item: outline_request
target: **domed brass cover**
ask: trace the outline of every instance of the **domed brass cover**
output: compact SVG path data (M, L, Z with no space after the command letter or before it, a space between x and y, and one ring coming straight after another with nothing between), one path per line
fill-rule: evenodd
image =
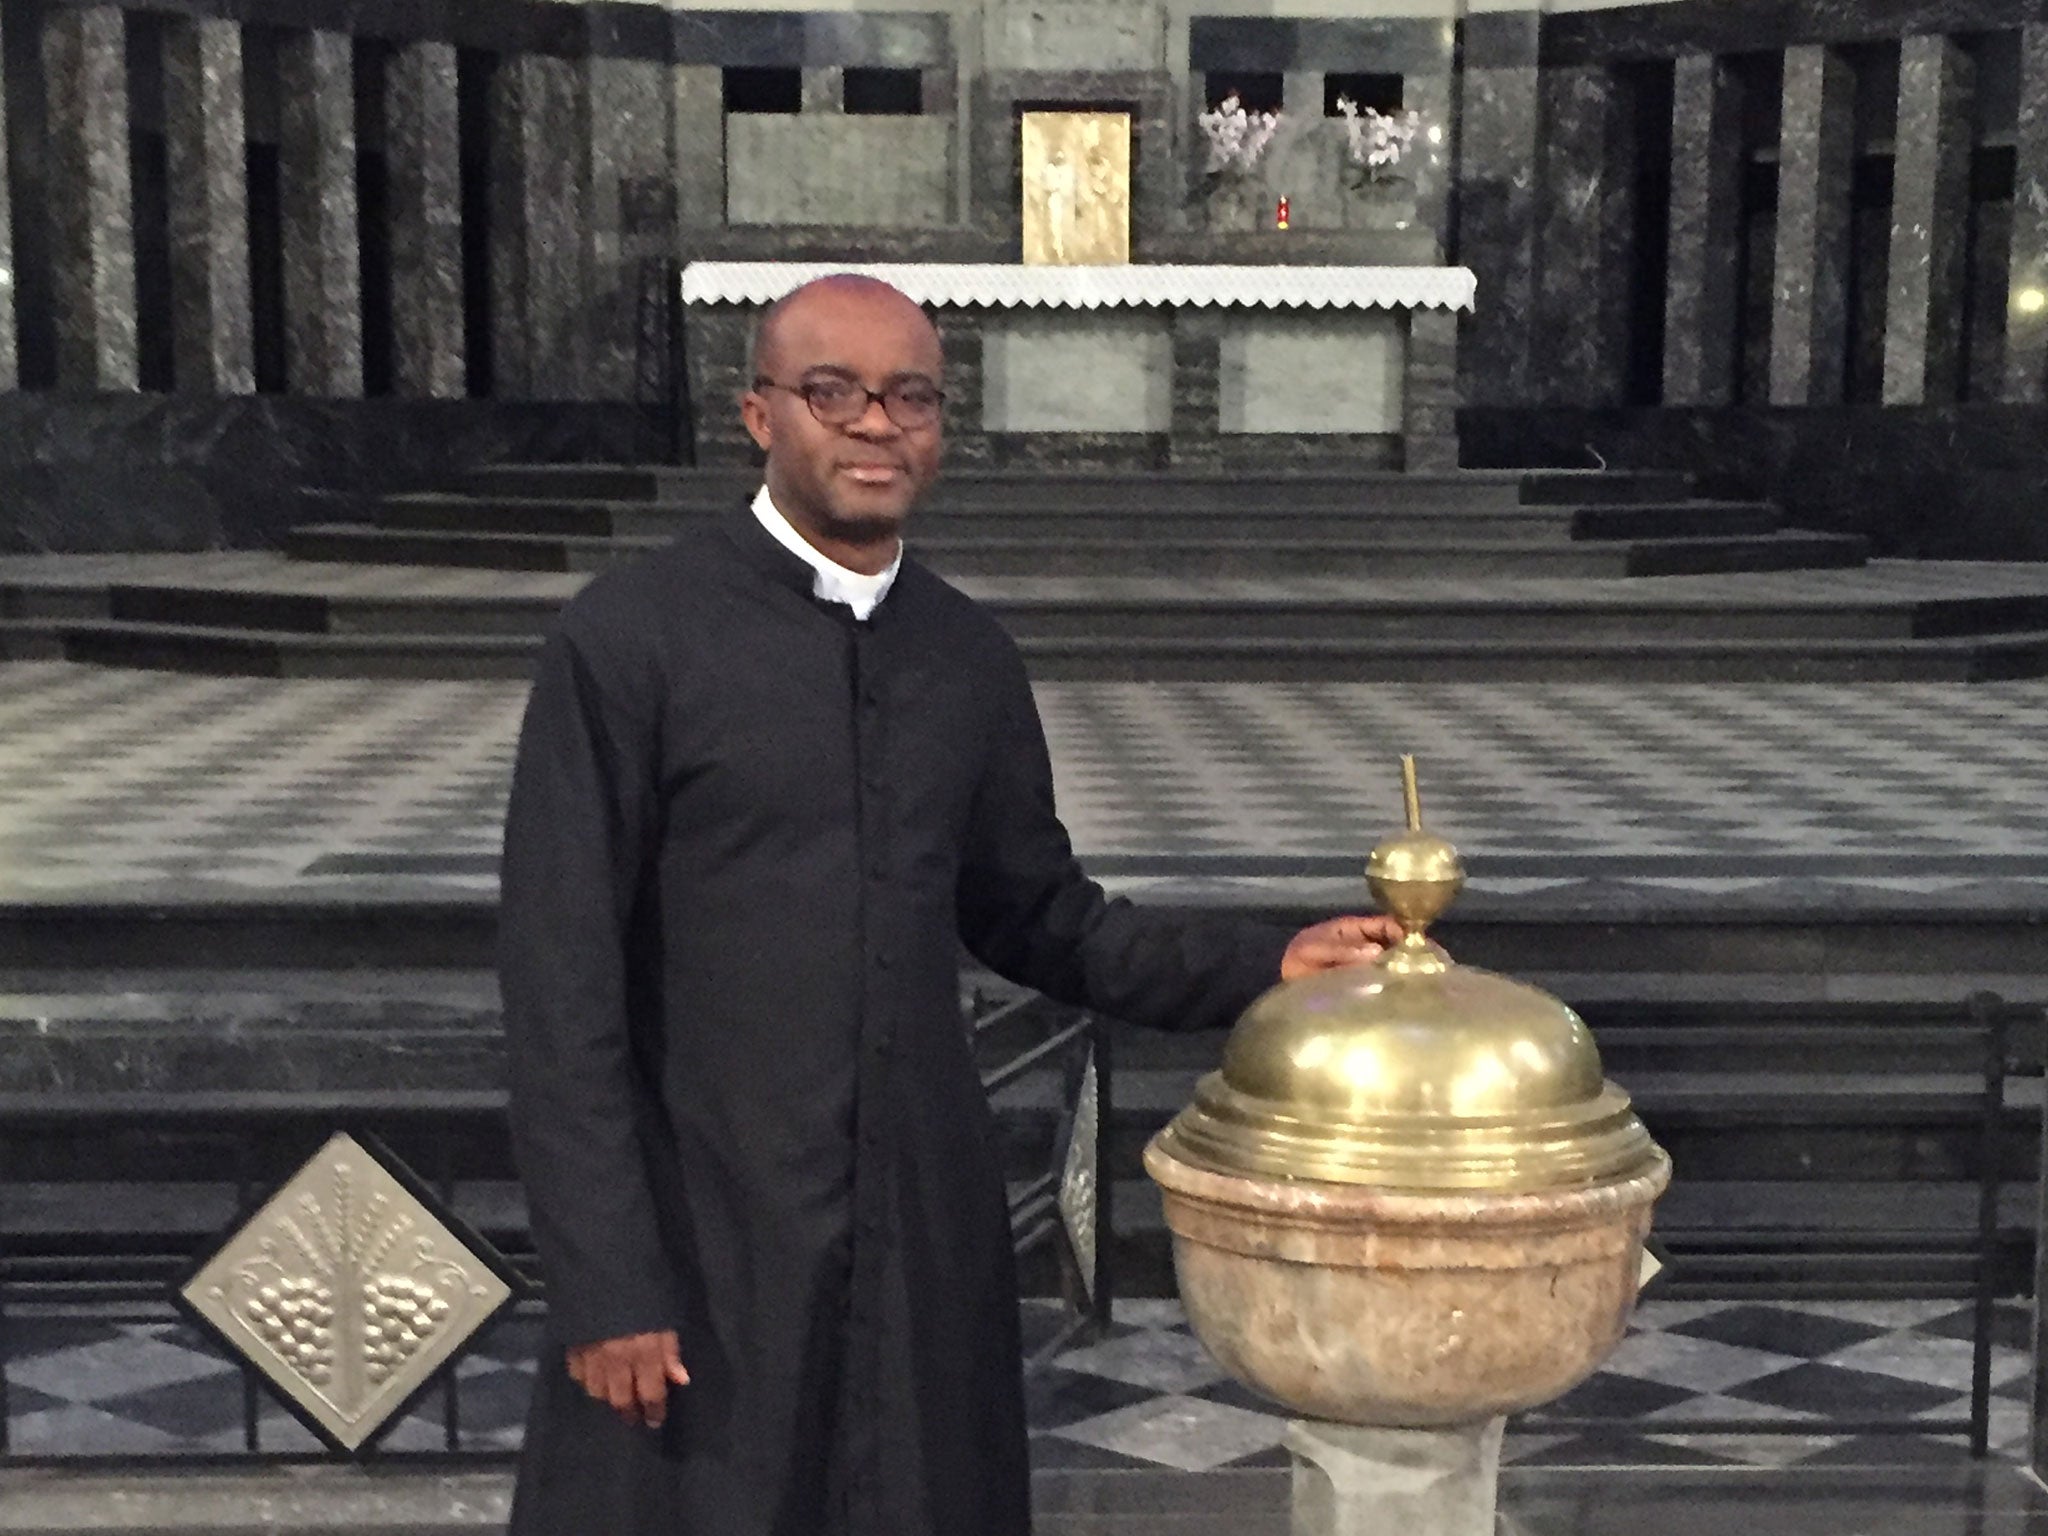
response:
M1255 1002L1233 1030L1220 1069L1202 1078L1192 1102L1160 1136L1162 1151L1218 1172L1422 1190L1481 1189L1512 1192L1588 1185L1639 1172L1660 1156L1622 1091L1605 1081L1593 1037L1572 1009L1536 988L1475 968L1455 966L1423 933L1464 882L1455 849L1422 831L1411 760L1405 760L1410 829L1375 851L1368 873L1375 893L1403 925L1407 938L1372 961L1282 983Z

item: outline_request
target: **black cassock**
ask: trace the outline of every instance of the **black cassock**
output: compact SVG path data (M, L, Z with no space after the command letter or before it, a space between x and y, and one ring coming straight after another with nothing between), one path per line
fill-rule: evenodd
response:
M1077 867L1056 812L1043 732L1016 647L977 606L910 557L870 622L811 597L812 572L740 507L717 525L599 578L566 609L542 656L520 743L506 833L500 945L516 1146L550 1298L550 1343L541 1360L512 1523L513 1536L1003 1536L1030 1529L1013 1255L995 1135L959 1012L958 946L1018 983L1137 1022L1184 1029L1225 1025L1274 979L1287 934L1251 925L1146 912L1106 897ZM692 1384L672 1393L664 1429L630 1428L567 1379L562 1345L675 1327Z

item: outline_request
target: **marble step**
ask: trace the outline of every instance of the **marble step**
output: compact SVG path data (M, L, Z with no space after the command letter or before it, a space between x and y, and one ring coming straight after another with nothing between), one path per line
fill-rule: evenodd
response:
M1227 538L984 538L946 532L918 539L920 553L946 574L989 576L1149 574L1186 576L1358 574L1389 578L1553 576L1610 577L1799 569L1840 569L1864 564L1868 548L1859 537L1778 531L1758 536L1543 544L1506 540L1424 538L1407 542L1343 540ZM390 529L358 524L315 524L292 530L285 547L296 559L415 564L534 571L591 571L631 552L660 546L661 538Z
M949 506L937 498L915 514L916 536L1064 539L1071 536L1130 538L1199 533L1237 538L1405 541L1450 537L1458 540L1545 541L1751 535L1771 533L1781 526L1781 514L1767 503L1709 501L1435 509L1353 507L1338 498L1307 500L1287 508L1109 506L1054 504L1041 507L983 508ZM544 534L610 538L668 536L707 524L719 511L659 502L504 498L436 493L389 496L376 508L376 524L387 529Z
M1408 682L1518 681L1805 682L1991 681L2048 675L2048 630L1934 640L1887 638L1660 639L1623 633L1599 639L1265 638L1195 636L1025 636L1018 642L1033 676L1046 681L1338 681L1397 676ZM538 626L526 632L472 634L441 632L316 633L192 624L68 619L0 621L0 660L53 660L231 676L483 679L527 677L539 642Z
M1367 544L1357 540L1145 538L994 539L942 533L919 539L921 553L937 570L963 576L1037 576L1136 574L1196 577L1358 574L1386 579L1556 577L1602 578L1798 569L1842 569L1864 564L1868 548L1860 537L1779 532L1757 536L1543 544L1505 540L1428 538Z
M1327 489L1409 505L1454 503L1478 498L1496 503L1684 499L1693 493L1689 475L1660 471L1466 470L1432 474L1410 474L1371 468L1348 468L1321 460L1314 469L1295 470L1248 464L1205 470L994 469L955 462L946 471L935 493L959 504L1030 504L1095 496L1120 501L1155 496L1167 503L1230 493L1246 504L1286 505L1303 493ZM503 464L480 467L458 478L450 489L490 495L645 500L716 498L750 494L759 481L759 469L750 465L710 466L564 464L560 465Z

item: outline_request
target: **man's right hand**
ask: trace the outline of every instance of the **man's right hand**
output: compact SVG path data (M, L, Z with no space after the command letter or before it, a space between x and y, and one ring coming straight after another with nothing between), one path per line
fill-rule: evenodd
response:
M688 1385L690 1377L680 1362L678 1336L674 1330L638 1334L572 1346L567 1351L567 1372L592 1398L613 1408L628 1424L659 1427L665 1420L668 1387Z

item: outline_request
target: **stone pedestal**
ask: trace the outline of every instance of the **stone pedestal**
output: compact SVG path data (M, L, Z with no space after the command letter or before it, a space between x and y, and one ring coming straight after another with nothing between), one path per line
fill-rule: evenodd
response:
M1497 1487L1505 1419L1497 1417L1473 1424L1435 1429L1362 1428L1317 1421L1293 1421L1285 1441L1294 1459L1291 1536L1494 1536Z

